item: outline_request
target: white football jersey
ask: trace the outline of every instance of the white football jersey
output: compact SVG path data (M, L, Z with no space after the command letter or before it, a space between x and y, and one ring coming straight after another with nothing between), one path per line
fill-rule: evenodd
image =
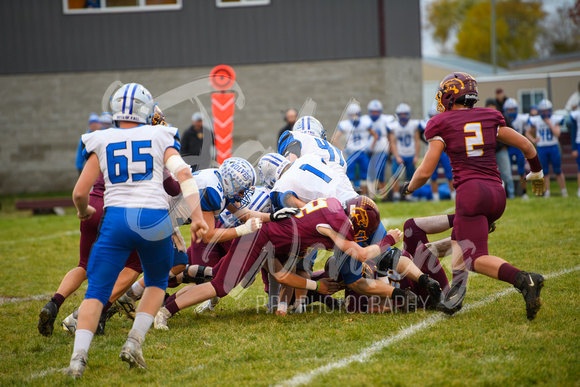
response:
M295 154L299 157L310 154L317 155L335 168L338 166L346 171L347 165L342 153L343 152L327 141L317 137L304 133L292 131L285 131L279 140L278 147L278 153L286 157L291 153ZM300 151L295 150L297 147L293 144L298 144Z
M410 119L404 127L399 121L394 121L388 128L389 132L394 134L396 141L396 145L399 156L404 157L415 157L415 134L419 127L420 122L415 119Z
M193 175L196 181L199 191L202 211L212 211L216 217L226 208L228 202L224 194L221 178L218 169L210 168L194 172Z
M269 187L261 186L256 187L252 196L250 204L246 208L253 211L267 213L271 213L270 191ZM225 227L236 227L242 224L234 214L233 214L226 208L219 216L220 219L224 226Z
M368 139L372 137L369 130L372 128L372 122L368 116L362 116L359 120L358 125L355 126L351 120L344 120L339 123L337 129L343 133L346 137L345 153L351 154L360 151L369 151L370 144Z
M570 118L576 122L576 126L577 130L576 131L576 139L571 139L577 143L577 144L580 143L580 110L575 110L570 113Z
M344 173L340 174L337 170L333 169L318 156L314 155L305 155L294 162L291 166L280 178L275 184L272 190L271 197L272 205L275 209L285 207L284 198L287 194L292 194L304 202L309 202L318 198L324 198L333 197L344 203L348 199L358 196L354 190L350 182Z
M169 209L169 204L163 186L164 155L167 148L173 147L179 150L178 129L174 127L143 125L134 128L126 129L113 128L87 133L82 136L82 141L85 146L84 154L96 153L105 182L104 207L144 208L151 209Z
M540 147L558 145L558 138L553 135L552 131L548 125L543 120L540 115L535 116L529 117L529 125L535 127L536 131L536 135L539 139L537 146ZM559 115L553 115L549 118L553 126L563 124L563 117Z
M530 114L518 113L515 118L511 123L511 127L517 131L521 134L524 134L527 129L528 125L529 115Z
M390 115L382 114L374 121L369 115L362 116L368 118L372 123L372 129L378 134L378 138L375 145L372 149L373 153L388 153L389 146L388 135L388 126L392 124L395 120L394 116ZM371 136L369 139L369 148L371 148L374 138Z

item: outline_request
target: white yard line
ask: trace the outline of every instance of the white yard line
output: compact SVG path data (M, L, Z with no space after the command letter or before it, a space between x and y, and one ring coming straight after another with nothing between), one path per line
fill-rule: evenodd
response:
M396 343L430 327L445 319L443 313L438 313L427 318L419 323L415 324L403 329L396 334L379 341L375 342L361 351L357 354L347 357L312 370L308 372L298 374L292 378L281 382L276 386L296 386L309 383L316 377L327 373L335 369L341 368L355 362L364 362L377 352L384 348ZM480 308L492 302L509 294L516 292L515 288L511 287L482 300L471 304L467 304L459 313L465 313L471 310ZM544 276L547 279L553 278L580 270L580 265L576 267L555 272Z
M31 238L20 239L12 240L0 241L0 244L24 243L27 243L40 241L57 238L64 236L79 235L80 235L80 230L75 230L73 231L68 231L60 233L43 236Z
M8 303L27 302L29 301L48 300L49 298L53 293L46 293L44 294L37 295L26 297L8 297L0 296L0 305L3 304Z

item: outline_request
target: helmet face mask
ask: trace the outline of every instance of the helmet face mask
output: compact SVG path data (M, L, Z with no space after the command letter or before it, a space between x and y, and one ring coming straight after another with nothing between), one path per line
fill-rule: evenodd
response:
M454 72L445 77L441 82L436 97L437 105L437 109L440 113L451 110L455 103L461 103L470 108L479 100L478 96L477 83L473 77L466 73L458 72ZM459 99L463 96L462 100Z
M381 115L383 111L383 107L381 102L378 100L371 100L367 106L368 113L370 118L374 121L376 121Z
M298 119L294 124L292 130L293 131L307 134L326 140L326 131L320 122L315 118L311 116L303 116Z
M258 163L257 169L260 180L265 186L271 189L282 174L286 170L287 166L291 164L290 161L285 158L281 155L276 153L268 153L262 157Z
M345 211L351 221L354 231L354 240L356 243L367 241L372 234L374 234L378 227L380 222L380 214L377 206L373 200L365 196L358 196L345 202Z
M110 103L114 122L126 121L143 124L147 124L150 116L153 112L154 106L154 101L149 91L141 85L136 83L130 83L124 85L114 93Z
M256 181L256 174L252 165L247 161L238 157L230 157L224 161L218 170L221 178L224 191L224 195L232 205L239 209L245 207L250 203Z

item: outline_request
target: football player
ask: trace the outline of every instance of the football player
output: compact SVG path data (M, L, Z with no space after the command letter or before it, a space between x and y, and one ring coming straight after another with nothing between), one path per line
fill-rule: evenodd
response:
M372 121L367 116L361 117L361 109L359 103L352 103L347 106L346 112L348 119L340 121L333 137L331 143L340 149L340 143L343 136L346 136L346 143L344 149L344 153L347 158L347 174L349 179L357 190L359 188L362 194L367 194L367 174L369 162L369 153L378 139L378 135L372 128ZM372 144L370 138L373 138Z
M579 154L580 144L580 111L578 108L577 110L570 112L571 131L570 129L572 144L572 157L576 158L578 166L578 172L577 177L578 187L577 196L580 197L580 158Z
M513 98L508 98L504 104L504 112L511 122L510 121L510 126L520 134L525 135L528 126L528 122L530 117L529 114L518 113L518 102ZM522 199L528 199L525 178L526 173L525 168L525 158L522 152L517 147L509 146L507 151L512 162L515 160L520 178L520 183L522 191Z
M558 142L561 132L560 126L564 121L564 117L559 115L552 114L552 104L548 99L543 99L538 104L539 115L535 116L530 116L528 122L529 128L526 132L526 136L536 145L539 158L542 166L547 189L543 197L548 198L550 195L549 183L550 185L550 163L551 165L561 190L561 194L564 198L568 196L565 183L565 177L561 168L561 157Z
M443 150L448 154L453 170L456 193L456 207L452 237L452 260L453 272L451 289L437 308L451 315L460 310L466 291L468 269L511 284L523 293L528 319L534 319L540 307L540 293L545 279L539 274L521 271L501 258L488 254L488 226L500 217L505 209L506 197L495 159L496 140L521 149L528 161L532 172L527 175L527 180L532 181L532 191L541 196L545 189L542 168L535 148L525 137L506 125L501 113L493 109L472 107L478 100L477 82L470 74L457 72L450 74L441 81L436 98L439 114L431 119L427 125L425 136L429 143L428 151L412 179L403 186L402 193L408 195L425 184L434 171Z
M193 240L201 239L208 229L201 212L199 192L190 170L179 155L178 129L159 125L147 125L147 119L153 111L154 102L149 91L138 83L124 84L111 98L111 109L117 128L83 135L82 140L85 146L87 162L73 191L73 200L78 211L77 216L82 220L90 219L96 210L88 204L90 191L102 171L105 179L104 213L97 239L92 248L87 272L88 288L80 308L73 352L69 366L63 372L74 378L82 377L87 364L88 352L103 306L110 296L116 279L131 251L137 249L144 271L146 288L127 339L121 350L120 358L134 368L146 368L141 346L164 297L172 262L171 251L171 238L172 230L168 215L168 206L163 187L163 167L178 177L182 192L190 206L191 234Z
M383 108L382 103L378 100L371 100L367 106L368 115L362 117L367 117L372 123L372 129L377 135L376 142L371 136L370 140L375 143L370 145L370 161L367 182L371 196L377 194L386 200L385 184L385 170L388 157L388 152L389 144L387 127L393 123L396 119L391 115L383 114Z
M392 164L392 169L393 175L401 164L405 166L407 180L409 180L415 171L415 165L418 159L420 152L420 140L419 121L415 119L411 119L411 108L406 103L402 103L397 106L395 111L397 118L388 128L391 154L393 155L394 161ZM399 186L398 180L393 186L393 198L396 202L400 199Z

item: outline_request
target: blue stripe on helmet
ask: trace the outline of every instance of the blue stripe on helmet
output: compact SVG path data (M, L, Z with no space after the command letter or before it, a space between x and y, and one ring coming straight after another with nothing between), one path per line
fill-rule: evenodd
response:
M127 85L125 91L124 95L123 96L123 103L121 111L123 113L125 113L126 101L126 99L130 85Z
M138 87L137 83L136 85L135 83L134 86L133 90L131 94L131 102L130 107L129 114L133 114L132 113L134 102L134 98L136 91Z

